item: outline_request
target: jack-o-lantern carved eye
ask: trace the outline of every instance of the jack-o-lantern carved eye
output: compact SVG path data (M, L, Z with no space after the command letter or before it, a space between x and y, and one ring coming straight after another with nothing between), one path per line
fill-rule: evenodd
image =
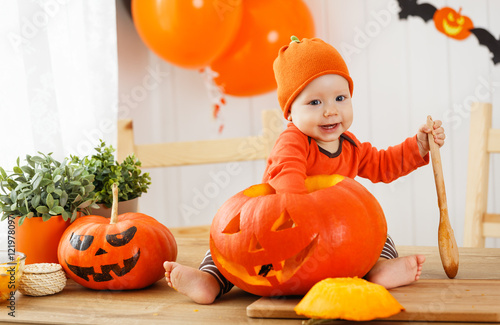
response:
M230 219L232 220L230 221L222 232L222 233L227 234L233 234L238 233L241 231L240 224L240 214L237 214L234 218Z
M134 225L128 229L118 234L107 234L106 237L106 241L111 245L115 247L120 247L125 245L131 241L133 239L137 229Z
M72 232L70 239L70 243L73 248L80 251L84 251L88 249L91 245L94 239L94 236L88 235L76 235Z
M284 210L280 215L280 216L275 222L271 228L272 231L280 231L288 229L295 228L296 226L295 222L294 221L289 214L288 211Z

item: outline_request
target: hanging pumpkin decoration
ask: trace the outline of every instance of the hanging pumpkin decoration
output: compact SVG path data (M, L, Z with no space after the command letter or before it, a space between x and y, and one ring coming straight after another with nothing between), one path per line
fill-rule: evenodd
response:
M123 290L144 288L163 278L164 274L163 261L175 261L177 256L177 244L171 232L162 224L153 218L142 213L127 213L117 216L118 187L114 183L113 188L113 205L110 219L100 216L92 215L81 217L71 224L63 234L58 247L58 258L67 275L76 282L88 288L100 290Z
M307 194L294 194L290 193L276 194L274 189L268 184L255 185L237 194L224 203L217 213L212 223L210 235L210 247L215 264L227 279L245 291L261 296L296 295L305 294L316 282L329 277L344 277L363 276L371 269L378 259L385 243L387 232L386 222L383 211L378 202L362 185L352 179L337 175L319 175L306 178Z
M383 286L355 277L356 278L327 278L315 284L294 309L297 314L316 319L341 319L353 321L369 321L378 318L386 318L394 315L405 309Z
M466 38L471 34L470 29L474 28L472 21L469 17L461 15L461 7L457 13L454 9L448 7L444 7L436 11L433 17L436 29L450 37L458 40L462 40Z
M241 24L234 41L226 48L224 52L211 63L210 67L217 75L214 79L215 83L220 86L225 94L236 96L250 96L262 94L277 89L272 66L280 48L289 43L290 35L297 35L301 38L314 36L314 22L307 6L302 0L252 0L243 2L243 12Z

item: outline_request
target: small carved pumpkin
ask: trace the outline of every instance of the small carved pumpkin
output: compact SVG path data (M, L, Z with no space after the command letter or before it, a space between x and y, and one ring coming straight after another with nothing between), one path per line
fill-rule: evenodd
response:
M175 261L177 256L177 244L169 229L155 219L142 213L127 213L117 216L117 208L114 201L111 219L100 216L92 215L81 217L71 224L63 234L58 247L58 258L67 275L76 282L88 288L100 290L117 290L138 289L146 287L161 279L164 275L163 261Z
M369 321L378 318L384 318L392 316L405 309L383 286L369 282L363 279L355 278L329 278L321 281L314 285L294 309L297 314L316 319L341 319L353 321Z
M316 282L329 277L341 277L364 276L378 260L386 239L387 226L383 212L377 200L359 183L351 179L338 175L319 175L305 179L309 194L276 194L273 188L268 184L255 185L237 194L224 203L214 218L211 229L210 247L215 264L227 279L243 290L262 296L289 295L305 294Z
M470 18L466 16L461 15L461 7L457 13L454 9L448 7L444 7L444 8L437 10L434 15L433 19L437 30L452 38L459 40L462 40L466 38L471 34L470 31L474 26Z

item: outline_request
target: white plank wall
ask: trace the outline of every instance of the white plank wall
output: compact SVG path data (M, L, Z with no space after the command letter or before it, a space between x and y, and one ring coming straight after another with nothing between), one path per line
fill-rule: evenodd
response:
M473 35L463 41L453 40L438 32L431 20L427 23L417 17L399 20L396 0L378 0L374 1L306 0L316 24L317 35L338 48L347 61L354 84L353 100L355 119L351 130L363 141L369 141L381 149L400 143L407 137L413 136L429 115L444 122L447 136L446 144L441 150L450 217L459 246L463 246L463 236L470 105L471 101L491 101L493 105L493 127L500 127L500 94L500 65L493 65L489 51L478 43ZM137 35L132 22L121 2L117 1L120 118L133 118L137 143L193 140L255 135L261 132L260 112L264 109L279 107L275 92L251 97L227 97L219 120L213 120L211 104L202 76L198 71L179 68L161 60L147 49ZM209 224L220 205L232 195L253 184L260 183L264 167L264 162L235 163L148 170L152 177L151 190L140 199L140 211L158 219L169 227ZM390 233L398 245L437 245L437 230L439 215L432 171L430 164L391 184L373 184L365 180L360 180L378 199L385 211ZM451 6L471 18L477 27L484 27L495 35L500 35L500 2L464 0L449 1L427 0L438 8ZM489 211L500 213L500 157L493 157L491 164ZM156 77L154 87L145 88L143 84L147 75ZM500 247L500 239L487 239L487 247ZM219 123L224 123L223 133L218 132Z

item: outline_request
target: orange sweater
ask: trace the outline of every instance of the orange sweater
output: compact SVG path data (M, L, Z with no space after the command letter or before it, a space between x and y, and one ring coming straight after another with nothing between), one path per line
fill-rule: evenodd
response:
M285 192L302 193L307 193L304 183L305 177L323 174L339 174L352 178L359 176L369 179L373 182L383 182L388 183L400 177L408 174L421 166L428 164L429 160L429 154L422 158L419 152L416 136L408 138L402 143L384 150L379 150L375 148L368 142L361 143L352 133L346 132L341 135L339 149L336 153L331 153L319 147L315 141L301 132L293 123L289 123L287 128L279 137L268 159L266 168L263 178L263 183L269 183L279 193Z

